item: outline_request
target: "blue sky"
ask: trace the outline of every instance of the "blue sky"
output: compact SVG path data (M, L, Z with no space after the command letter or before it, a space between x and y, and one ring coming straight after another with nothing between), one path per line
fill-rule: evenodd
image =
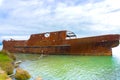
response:
M11 38L16 39L25 39L29 38L29 35L32 34L44 32L54 31L63 30L69 30L74 32L78 35L76 36L82 37L98 35L109 34L120 34L120 0L0 0L0 41L4 40L2 39L7 39Z

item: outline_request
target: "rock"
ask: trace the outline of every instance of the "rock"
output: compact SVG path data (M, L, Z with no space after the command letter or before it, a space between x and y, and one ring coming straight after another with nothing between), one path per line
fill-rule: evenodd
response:
M0 80L12 80L7 74L6 72L0 69Z
M19 64L23 61L20 60L18 61L17 61L13 64Z
M11 74L7 76L10 76L8 77L14 78L14 74Z
M18 80L26 80L30 78L31 76L30 75L27 71L20 68L18 68L16 69L15 78Z
M2 74L6 72L2 70L1 71L0 69L0 74Z
M14 66L15 68L19 67L19 64L23 61L16 61L15 63L14 61Z
M8 80L13 80L11 78L7 78L9 79L5 79Z
M19 64L14 64L14 67L17 68L19 67Z
M40 77L38 77L34 80L42 80L42 78Z
M2 66L2 70L4 70L8 75L13 74L14 66L11 62L7 62L1 65Z

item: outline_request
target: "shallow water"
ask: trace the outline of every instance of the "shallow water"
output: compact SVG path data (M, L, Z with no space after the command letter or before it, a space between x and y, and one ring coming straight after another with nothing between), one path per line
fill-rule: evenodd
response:
M24 61L22 62L24 63L20 64L20 68L21 67L28 71L32 76L31 80L33 80L37 77L39 76L43 78L43 80L120 80L120 61L116 57L108 56L76 56L58 55L53 55L42 57L40 55L30 54L19 54L18 60L19 59Z

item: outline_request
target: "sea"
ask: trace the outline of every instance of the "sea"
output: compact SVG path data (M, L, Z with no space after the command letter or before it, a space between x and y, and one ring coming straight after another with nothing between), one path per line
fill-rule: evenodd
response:
M30 80L34 80L38 77L41 77L42 79L43 80L120 80L120 46L117 47L112 49L113 51L113 55L111 56L82 56L64 55L50 55L46 56L35 54L18 54L16 55L18 60L20 60L23 62L20 65L20 67L28 71L32 76Z

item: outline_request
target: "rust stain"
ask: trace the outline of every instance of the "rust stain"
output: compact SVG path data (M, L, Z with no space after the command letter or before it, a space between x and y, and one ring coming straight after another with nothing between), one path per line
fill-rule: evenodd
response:
M105 35L89 37L81 38L77 38L75 34L72 32L64 30L65 31L48 32L37 34L32 34L28 40L7 40L9 41L4 40L3 43L3 48L4 50L8 50L9 52L18 53L35 53L44 54L57 55L61 54L74 55L95 55L99 56L100 55L104 55L108 56L112 55L112 48L118 46L119 44L120 35L119 34L115 34Z

